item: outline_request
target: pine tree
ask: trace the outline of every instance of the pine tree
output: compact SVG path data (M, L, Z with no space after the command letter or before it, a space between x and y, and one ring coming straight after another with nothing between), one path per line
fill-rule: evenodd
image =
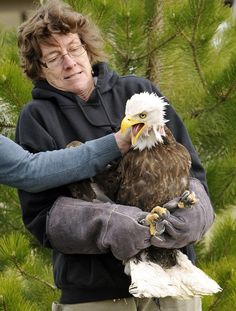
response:
M236 210L235 205L236 195L236 146L236 108L234 104L236 97L236 31L231 9L220 0L144 0L90 0L67 0L75 9L90 15L100 28L104 38L106 50L110 60L110 66L123 75L132 74L148 77L168 99L182 118L188 129L192 140L206 170L210 195L216 212L216 220L212 229L201 242L197 244L198 264L201 268L218 281L223 288L223 292L203 299L204 311L233 310L236 304L235 286L236 280L235 274L236 266L234 258L236 253ZM35 240L27 234L21 223L18 199L15 190L1 186L0 199L0 222L1 226L0 253L1 278L0 283L0 309L13 310L43 310L50 309L50 302L59 294L54 288L51 274L49 253L38 246ZM24 78L19 67L19 60L17 54L16 35L14 33L0 33L0 44L2 57L0 61L0 126L1 132L12 137L19 110L30 98L31 82ZM13 279L17 276L16 294L11 293ZM11 299L15 295L15 306Z

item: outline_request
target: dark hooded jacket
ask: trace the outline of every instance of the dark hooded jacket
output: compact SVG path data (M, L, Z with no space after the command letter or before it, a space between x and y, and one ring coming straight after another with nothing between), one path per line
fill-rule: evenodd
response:
M80 97L70 93L58 90L51 86L45 81L37 81L32 92L32 101L25 106L19 118L16 135L17 142L29 151L34 152L64 148L70 141L77 140L83 142L101 137L119 129L121 120L124 115L126 101L135 93L146 92L154 92L161 96L160 92L146 79L133 76L120 76L115 72L109 69L105 63L101 63L94 66L93 70L96 77L96 86L87 102L83 101ZM110 253L95 255L82 254L74 255L65 255L53 249L53 267L55 282L58 288L62 289L61 303L71 304L75 303L129 297L128 288L130 284L130 278L124 274L124 265ZM20 191L20 197L24 223L28 230L46 247L51 247L46 234L46 221L47 215L58 196L70 196L67 187L62 187L35 194ZM167 125L173 133L177 141L184 145L190 152L192 160L192 174L206 186L205 172L193 147L185 127L171 105L168 105L166 119L170 120ZM194 255L192 247L188 246L183 250L193 261Z

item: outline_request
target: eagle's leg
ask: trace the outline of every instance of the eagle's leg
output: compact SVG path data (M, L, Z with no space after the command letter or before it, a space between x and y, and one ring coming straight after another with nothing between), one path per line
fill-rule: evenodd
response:
M146 217L145 220L147 225L149 225L149 228L151 236L154 236L156 233L156 223L159 218L160 217L156 214L149 213Z
M191 191L186 190L182 195L180 198L180 199L177 206L179 207L177 208L181 208L192 207L196 202L197 201L196 196L194 192L189 192Z
M145 220L146 224L149 225L150 229L150 234L153 236L159 234L157 235L161 235L164 232L165 228L163 223L162 225L162 220L168 217L170 213L169 212L167 209L159 206L155 206L151 211L146 217Z

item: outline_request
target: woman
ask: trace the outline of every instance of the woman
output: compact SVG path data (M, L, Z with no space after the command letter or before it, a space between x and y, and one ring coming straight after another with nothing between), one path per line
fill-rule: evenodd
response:
M83 142L102 137L119 129L120 123L124 115L125 103L134 93L153 92L161 96L159 92L148 80L132 76L122 77L108 68L102 48L102 41L98 31L86 17L74 11L67 5L53 0L38 9L34 15L20 27L19 42L24 72L36 83L32 93L32 101L25 106L19 119L16 136L18 142L26 149L35 152L64 148L67 144L76 139ZM73 199L65 186L37 194L38 195L21 192L20 197L25 225L38 239L43 245L53 249L53 263L55 283L62 291L60 304L53 304L53 310L160 310L158 305L151 299L136 299L129 294L130 278L123 273L122 260L126 260L150 245L160 246L160 240L156 238L151 238L148 229L135 221L144 216L141 209L108 203L94 203ZM213 223L213 210L210 204L194 209L199 214L193 219L188 219L183 210L181 227L175 228L176 222L170 222L173 230L161 246L178 248L181 244L175 233L185 236L185 251L193 261L194 257L193 248L187 244L194 242L189 235L201 236ZM172 107L168 104L167 113L168 125L179 142L186 146L192 157L192 174L206 186L205 173L182 122ZM159 299L161 310L201 310L200 299L191 299L185 302L169 299ZM204 189L197 196L207 196ZM172 217L179 220L178 215ZM190 222L193 228L188 228Z
M61 150L57 150L49 152L41 152L36 154L32 154L2 135L0 135L0 183L4 184L31 192L37 192L41 191L91 177L96 175L97 172L103 170L106 165L126 152L130 146L128 137L126 137L117 132L116 134L108 135L102 138L88 142L78 147Z

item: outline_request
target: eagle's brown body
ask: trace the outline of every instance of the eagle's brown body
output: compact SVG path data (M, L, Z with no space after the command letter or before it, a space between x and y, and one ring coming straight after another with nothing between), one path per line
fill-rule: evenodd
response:
M181 144L177 143L170 130L165 126L165 131L166 135L163 139L163 143L159 143L150 149L145 148L144 150L132 149L124 156L118 168L119 176L120 177L118 190L116 196L116 202L120 204L129 205L138 207L149 213L156 206L161 206L174 198L179 197L188 189L191 163L190 155L186 148ZM171 249L160 249L152 246L145 251L150 261L157 262L164 267L170 267L176 265L176 251ZM135 256L140 261L140 255Z
M189 179L189 172L191 164L191 159L188 152L184 146L176 142L171 132L168 128L165 128L166 135L164 138L164 144L160 143L150 149L139 150L133 149L128 152L121 161L119 169L121 178L116 201L121 204L136 206L145 211L150 212L152 208L158 205L161 206L174 198L182 195L184 191L188 189Z

